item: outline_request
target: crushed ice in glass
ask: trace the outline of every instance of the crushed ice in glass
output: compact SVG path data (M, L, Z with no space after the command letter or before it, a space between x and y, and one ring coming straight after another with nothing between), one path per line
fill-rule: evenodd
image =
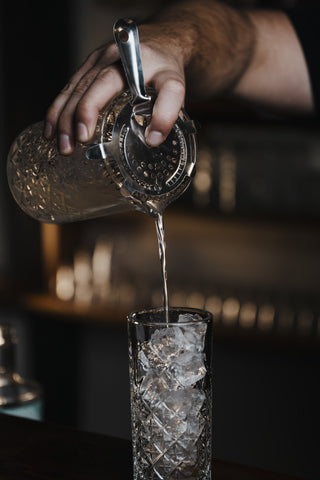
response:
M143 409L139 414L149 442L147 442L147 449L149 457L159 478L167 478L168 473L176 468L177 460L181 467L186 468L195 463L197 456L197 447L196 443L204 427L205 418L200 414L206 397L200 381L206 376L206 368L204 354L204 343L206 331L206 324L200 323L201 317L197 315L184 314L179 316L178 322L181 326L176 325L155 330L151 336L150 340L141 344L138 357L140 380L136 385L136 393L143 401Z

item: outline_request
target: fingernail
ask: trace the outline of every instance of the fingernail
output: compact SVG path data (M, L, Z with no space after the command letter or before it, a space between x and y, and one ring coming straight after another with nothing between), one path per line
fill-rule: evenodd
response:
M69 136L66 134L60 134L59 139L59 147L60 151L62 154L66 154L71 153L72 150Z
M77 137L80 142L87 142L89 138L88 131L88 130L85 124L80 122L77 125Z
M44 136L48 139L50 139L52 137L52 133L53 129L51 123L47 122L45 123L44 132Z
M149 146L154 147L155 147L161 144L162 143L164 138L162 133L158 131L151 130L146 132L146 140Z

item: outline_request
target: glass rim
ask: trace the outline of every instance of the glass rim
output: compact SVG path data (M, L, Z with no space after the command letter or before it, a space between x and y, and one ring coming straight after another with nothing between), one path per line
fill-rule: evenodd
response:
M179 312L183 314L188 313L201 315L201 319L190 322L178 322L176 321L172 322L169 320L169 326L186 326L191 324L194 325L206 323L209 324L212 320L213 316L212 313L204 309L189 307L169 307L169 314L170 316L170 311ZM147 326L162 327L166 327L168 324L165 320L161 321L157 321L143 320L136 317L139 315L150 313L155 313L164 312L164 307L151 307L132 312L127 315L127 319L128 323L136 325Z

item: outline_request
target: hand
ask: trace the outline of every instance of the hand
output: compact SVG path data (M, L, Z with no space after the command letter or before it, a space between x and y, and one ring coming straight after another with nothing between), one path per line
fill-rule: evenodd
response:
M113 43L96 49L73 76L67 86L62 90L48 110L46 117L44 134L48 139L57 134L60 153L67 155L72 153L75 141L86 142L92 138L94 132L99 111L114 97L127 87L123 71L119 59L117 47ZM175 123L184 102L185 87L183 57L176 51L163 40L161 46L153 33L150 26L139 27L140 45L145 83L153 87L158 95L154 106L152 120L146 131L146 141L151 146L156 146L163 142Z
M184 103L187 79L188 93L206 100L220 93L228 93L264 106L311 114L314 108L310 81L307 66L299 40L287 16L283 12L232 8L218 1L202 0L196 1L186 0L168 6L153 20L139 27L140 45L145 83L155 89L157 96L150 125L146 130L146 141L151 146L157 146L164 140L172 128ZM54 101L47 113L44 134L48 139L57 134L59 148L62 154L72 154L75 141L87 142L92 138L99 110L126 86L115 43L101 47L93 52Z
M207 98L217 93L230 90L236 83L249 61L253 46L252 24L247 16L218 2L209 0L187 1L181 3L170 5L149 22L139 27L140 45L145 84L155 88L157 97L154 106L152 120L146 131L146 141L151 146L156 146L163 142L173 126L184 103L185 93L185 71L188 76L188 88L192 95ZM65 155L72 153L75 141L87 142L92 138L97 120L99 110L126 87L126 83L115 44L102 46L93 52L54 101L47 112L44 133L48 139L57 134L59 150Z

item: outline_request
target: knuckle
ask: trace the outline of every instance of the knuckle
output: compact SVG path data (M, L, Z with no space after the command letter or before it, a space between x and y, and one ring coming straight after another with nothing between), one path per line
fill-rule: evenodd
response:
M98 75L98 79L101 81L111 82L115 79L118 74L117 70L112 66L106 66L108 67L103 67L100 71Z
M82 97L83 94L88 90L95 78L97 73L97 68L92 68L89 72L80 79L74 87L72 92L72 96L77 97Z
M56 118L56 114L55 116L52 108L53 107L49 107L46 112L45 115L45 120L48 122L52 123L52 121Z
M89 62L93 64L95 64L95 63L100 56L101 54L101 47L92 51L87 57L85 62Z
M74 88L74 84L71 78L70 81L64 86L60 92L60 94L65 95L70 95Z
M183 81L175 77L171 77L167 79L165 87L167 90L175 94L175 95L183 97L185 94L185 85Z
M56 105L52 104L47 110L45 117L46 121L50 123L54 123L55 122L57 118L59 113L59 109L54 106Z
M70 112L68 108L67 108L62 111L62 112L59 117L57 124L59 133L64 133L70 136L72 136L72 124L73 126L72 117L72 113Z
M160 112L154 111L154 113L152 119L151 128L158 131L162 132L166 137L171 130L173 126L174 121L168 116Z
M90 123L92 119L92 118L96 116L98 112L98 108L91 102L87 101L84 97L78 104L76 109L75 116L77 121L81 121L85 123Z
M107 51L107 45L102 45L94 50L89 54L85 60L82 65L87 65L91 68L97 65L103 61Z
M102 64L109 65L114 62L117 57L119 56L118 49L115 43L109 43L105 45L104 45L100 52L100 56L99 58Z
M89 104L85 99L82 99L78 104L76 111L76 115L78 119L82 119L87 117L89 112L90 112L90 108L93 108Z
M85 92L89 86L91 82L86 79L84 79L78 83L75 87L73 91L73 96L77 97L81 97Z
M167 136L170 132L173 127L172 121L171 119L163 118L161 120L161 130L164 135Z
M68 123L67 123L64 115L61 115L59 118L57 126L60 134L66 134L70 136L71 130L72 129L68 128Z

